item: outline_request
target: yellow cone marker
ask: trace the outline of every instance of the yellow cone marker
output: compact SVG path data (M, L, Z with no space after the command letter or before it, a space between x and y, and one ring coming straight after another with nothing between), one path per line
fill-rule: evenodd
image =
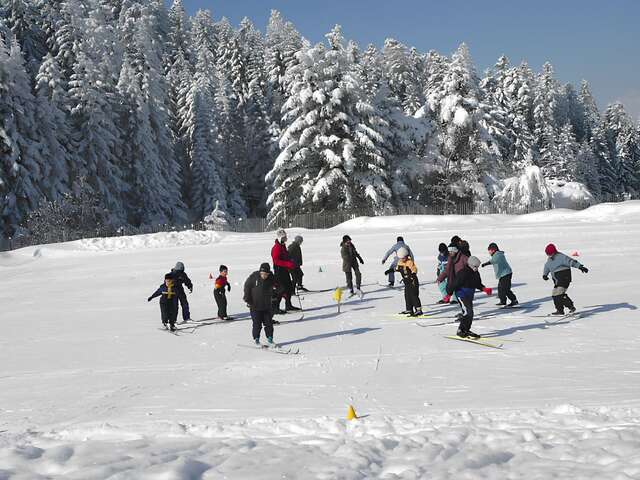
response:
M347 416L347 420L349 420L358 419L357 415L353 406L349 404Z

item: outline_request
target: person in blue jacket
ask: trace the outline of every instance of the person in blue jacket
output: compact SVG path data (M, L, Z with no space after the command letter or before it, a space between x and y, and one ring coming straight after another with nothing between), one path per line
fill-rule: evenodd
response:
M552 296L556 310L552 315L564 315L564 308L567 307L570 313L574 313L576 309L573 302L569 297L566 292L572 280L571 275L571 268L576 268L584 273L588 273L588 269L579 262L558 251L554 244L550 244L545 248L545 252L548 258L544 266L543 275L543 280L547 281L550 273L554 283L554 287L552 291Z
M149 302L156 297L160 297L161 322L166 329L168 324L171 331L176 331L175 325L178 312L178 296L176 290L176 282L174 273L167 273L164 278L164 282L148 299Z
M482 267L493 265L495 275L498 280L498 295L499 301L498 306L505 306L507 298L510 300L509 307L513 307L519 304L515 295L511 289L512 277L512 270L506 259L504 252L500 251L496 243L493 242L488 245L488 251L491 256L490 260L482 264Z
M395 244L387 251L382 260L383 266L391 255L395 255L391 265L389 269L384 272L388 277L388 281L389 287L393 287L395 283L395 274L397 267L399 259L397 255L398 250L402 248L406 248L409 252L409 256L413 259L415 258L411 249L404 241L402 236L398 236L396 244Z

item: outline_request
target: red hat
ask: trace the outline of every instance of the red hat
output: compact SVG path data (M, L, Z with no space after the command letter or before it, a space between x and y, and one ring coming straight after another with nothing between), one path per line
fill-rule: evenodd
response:
M554 244L548 244L545 249L545 254L548 256L554 255L555 254L559 252Z

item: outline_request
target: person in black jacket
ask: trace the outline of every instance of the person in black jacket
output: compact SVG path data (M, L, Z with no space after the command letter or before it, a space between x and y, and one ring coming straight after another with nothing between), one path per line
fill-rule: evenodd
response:
M148 302L157 297L161 297L159 302L160 306L162 324L166 329L168 323L171 331L175 331L175 324L177 316L178 304L177 295L175 289L175 279L173 273L167 273L164 278L164 283L148 298Z
M262 263L259 270L252 273L245 282L244 287L244 295L243 299L249 308L253 324L252 331L252 335L256 344L260 346L260 336L263 324L268 343L273 345L272 298L272 294L274 286L274 278L268 263Z
M307 292L309 291L303 286L303 278L304 274L301 268L303 264L301 245L303 242L303 236L297 235L292 243L287 248L290 257L296 266L291 272L291 276L294 283L294 286L298 291Z
M473 320L474 315L473 308L473 301L476 289L484 291L487 295L491 295L492 290L483 286L478 269L481 264L480 260L475 256L471 256L461 271L454 277L452 282L447 285L447 293L449 298L455 292L460 302L463 312L458 330L457 335L464 338L468 337L477 338L481 337L470 330Z
M186 285L191 294L193 291L193 284L185 272L185 267L182 262L178 261L175 266L171 271L174 276L175 282L175 288L182 311L183 323L190 321L190 314L189 305L186 294L182 285Z
M358 261L362 264L364 264L363 259L357 251L349 235L344 235L341 244L340 242L342 262L342 268L346 278L347 287L350 291L352 297L355 293L354 290L352 270L355 272L356 288L357 292L362 296L361 287L361 274L359 268Z

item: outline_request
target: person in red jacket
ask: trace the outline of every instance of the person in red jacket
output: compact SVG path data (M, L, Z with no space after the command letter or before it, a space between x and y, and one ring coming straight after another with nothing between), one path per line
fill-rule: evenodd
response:
M227 302L225 288L229 291L231 290L231 286L227 279L228 269L225 265L220 265L219 270L220 275L216 278L214 286L214 296L218 309L217 317L223 320L232 320L232 317L229 317L227 313Z
M276 239L271 251L271 255L274 269L274 273L276 288L273 309L276 314L284 313L280 308L280 302L283 297L285 300L285 311L300 310L300 308L294 307L291 303L291 298L294 293L294 286L291 277L291 273L297 266L291 259L286 247L287 235L284 229L279 229L276 233Z

